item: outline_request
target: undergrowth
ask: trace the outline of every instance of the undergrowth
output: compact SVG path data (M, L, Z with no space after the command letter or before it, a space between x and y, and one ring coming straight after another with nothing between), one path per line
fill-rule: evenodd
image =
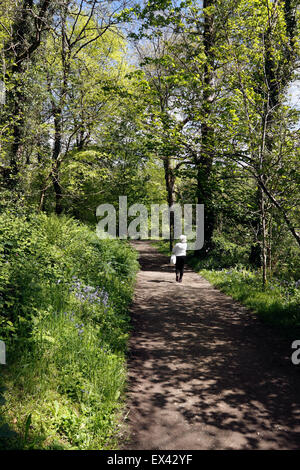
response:
M122 432L122 424L126 375L125 358L129 328L128 305L132 297L135 276L138 266L135 253L125 241L109 240L99 240L94 231L70 218L44 215L17 216L7 213L0 217L0 339L5 341L7 349L7 365L0 365L0 449L116 449Z

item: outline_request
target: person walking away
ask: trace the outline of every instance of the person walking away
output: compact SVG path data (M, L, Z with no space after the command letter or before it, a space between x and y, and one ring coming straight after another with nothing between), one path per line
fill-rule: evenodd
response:
M176 257L175 272L176 270L176 281L178 282L182 282L183 275L184 271L184 267L186 256L187 244L185 235L181 235L180 238L180 242L176 243L172 251L172 252Z

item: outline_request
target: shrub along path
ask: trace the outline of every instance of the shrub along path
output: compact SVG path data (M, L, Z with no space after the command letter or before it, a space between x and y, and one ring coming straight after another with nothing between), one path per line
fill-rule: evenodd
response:
M215 289L205 280L188 268L181 284L175 282L174 268L168 264L169 258L158 253L150 242L135 242L134 246L139 250L141 269L138 276L135 298L131 309L133 329L130 342L128 401L130 437L123 449L184 450L213 449L299 449L300 437L300 367L291 363L291 341L282 337L277 331L261 322L237 302Z

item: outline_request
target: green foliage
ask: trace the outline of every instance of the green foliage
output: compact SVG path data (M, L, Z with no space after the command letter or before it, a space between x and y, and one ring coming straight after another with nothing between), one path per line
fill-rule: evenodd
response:
M261 273L251 271L244 268L239 269L221 270L213 270L201 269L199 273L209 280L214 285L258 314L261 319L271 324L283 327L291 327L300 326L300 285L294 281L282 281L274 278L270 281L265 289L261 289Z
M12 438L5 438L4 446L15 448L56 448L58 444L63 448L96 449L116 446L122 409L124 385L126 378L124 363L129 327L127 308L132 296L135 274L138 266L135 253L127 243L114 240L98 240L95 231L67 217L47 216L43 214L20 217L5 213L1 217L1 268L0 288L2 304L0 337L6 341L8 354L8 367L1 379L1 385L5 386L5 410L0 417L0 421L15 433Z
M190 256L191 262L196 269L218 269L241 266L249 266L248 258L249 260L249 246L241 246L235 243L224 238L224 236L215 234L213 237L213 248L208 256L204 259L200 261L191 254Z
M96 206L110 202L117 209L119 195L127 195L129 205L138 202L147 205L173 199L180 204L200 202L205 204L205 227L210 242L205 259L190 258L190 262L214 283L274 323L299 324L299 296L296 283L300 277L299 250L296 243L299 217L299 111L286 100L289 87L295 78L299 56L299 16L294 3L253 0L219 0L210 2L207 8L194 1L154 0L122 10L121 2L113 14L109 8L95 8L96 0L84 3L85 12L73 1L51 2L51 11L42 19L38 14L43 3L2 0L0 6L0 79L6 81L7 103L0 110L0 336L8 345L9 365L2 379L6 391L0 390L0 405L6 399L0 414L0 436L10 448L103 448L115 445L116 423L125 378L124 361L128 330L127 307L132 295L134 277L137 267L136 256L126 243L110 240L100 241L92 230L71 218L32 214L35 210L63 213L90 224L96 224ZM258 267L264 259L270 282L264 291L260 284L260 272L249 271L249 256ZM126 39L122 23L131 21L135 15L140 25L126 37L139 41L137 51ZM168 253L169 245L160 243L163 252ZM263 198L260 188L262 182L266 185ZM263 220L267 226L262 234Z

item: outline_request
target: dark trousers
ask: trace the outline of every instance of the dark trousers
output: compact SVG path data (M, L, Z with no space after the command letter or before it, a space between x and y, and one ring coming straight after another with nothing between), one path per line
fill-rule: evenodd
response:
M176 263L175 267L176 271L176 277L180 275L180 279L182 279L184 270L185 256L176 256Z

